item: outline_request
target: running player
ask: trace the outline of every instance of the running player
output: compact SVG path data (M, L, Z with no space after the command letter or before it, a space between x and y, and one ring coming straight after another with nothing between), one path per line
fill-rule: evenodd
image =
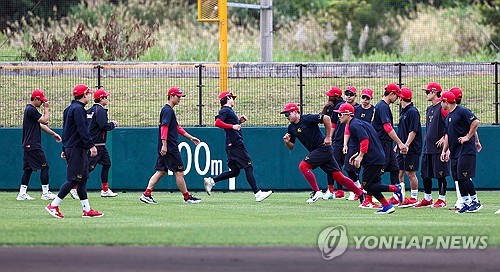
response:
M344 139L345 131L345 124L341 123L337 116L337 125L339 128L338 135L335 131L333 142L334 153L338 159L342 161L337 161L339 165L345 170L349 178L353 180L356 186L360 187L361 185L359 181L359 170L349 164L349 159L344 151L345 143ZM347 86L344 94L346 99L346 103L350 104L355 109L361 107L356 101L357 95L357 91L355 86ZM352 192L349 192L349 196L345 200L358 200L357 195Z

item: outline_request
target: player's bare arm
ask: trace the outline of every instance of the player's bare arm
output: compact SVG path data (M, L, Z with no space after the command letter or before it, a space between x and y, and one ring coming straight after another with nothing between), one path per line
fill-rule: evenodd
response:
M53 136L53 137L56 141L57 142L61 142L62 140L62 138L56 133L52 130L46 125L40 123L40 126L42 130L48 134Z
M480 122L476 119L471 123L469 131L466 136L460 137L458 138L458 142L462 144L470 140L475 134L477 130L477 128Z
M332 139L333 131L332 126L331 119L329 116L325 115L323 115L323 123L325 127L325 131L326 137L325 135L324 143L326 146L330 146L332 143Z

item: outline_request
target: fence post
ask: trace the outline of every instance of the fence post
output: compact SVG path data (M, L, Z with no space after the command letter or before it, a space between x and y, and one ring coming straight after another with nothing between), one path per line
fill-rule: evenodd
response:
M400 63L395 64L395 66L398 66L398 84L401 89L403 85L405 85L402 81L402 66L405 66L406 64L400 62Z
M499 62L493 62L492 65L494 65L494 72L495 70L494 80L493 84L495 85L495 102L493 103L495 106L495 123L492 124L495 125L499 125L499 83L500 85L499 80L498 75L499 77L498 70Z
M196 127L205 127L207 126L203 124L203 118L202 109L204 105L202 103L203 86L202 79L202 73L204 66L201 64L197 65L194 66L197 68L198 68L198 86L197 84L198 90L198 105L197 105L199 108L199 124L197 125L194 126Z
M100 89L102 87L101 82L101 71L102 67L99 63L95 68L97 69L97 89Z
M299 67L299 84L296 86L299 86L299 102L300 112L303 113L303 104L304 106L303 99L303 87L305 86L303 83L303 70L302 68L307 66L304 64L297 64L296 67Z

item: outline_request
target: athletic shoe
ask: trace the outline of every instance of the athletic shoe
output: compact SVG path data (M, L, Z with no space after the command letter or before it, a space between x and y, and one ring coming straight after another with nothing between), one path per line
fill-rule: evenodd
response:
M17 198L15 199L20 201L23 200L34 200L36 199L30 196L26 193L22 194L18 194Z
M337 190L335 193L335 198L343 198L345 195L344 191L342 190Z
M70 196L74 199L79 200L79 195L78 197L77 189L71 189L70 192Z
M49 191L46 193L41 195L41 200L52 200L56 198L56 195L52 193Z
M113 192L111 189L109 189L106 191L101 190L101 194L100 192L101 197L115 197L119 194Z
M470 213L474 213L482 209L483 207L483 205L479 202L481 201L472 201L471 205L470 205L468 210L465 212Z
M446 203L447 202L441 199L438 199L434 205L431 207L436 208L445 208L447 207Z
M260 190L255 194L255 198L256 202L260 202L264 200L270 196L273 192L273 191L269 190L271 191L264 191L264 192Z
M495 214L500 214L500 209L496 211Z
M197 198L191 195L188 195L190 196L186 199L184 199L184 203L187 204L197 204L201 202L201 199L199 198Z
M349 192L349 195L346 199L346 200L353 201L359 200L359 197L355 194L353 192Z
M85 218L98 218L103 216L104 214L98 211L91 209L87 212L88 211L83 211L82 213L82 217Z
M314 192L316 191L314 191L310 193L311 196L310 197L306 202L306 203L311 204L315 202L319 199L323 197L323 194L321 190L319 191Z
M455 213L464 213L468 211L469 209L469 205L465 204L463 204L461 209L460 210L456 210Z
M399 203L400 203L398 199L397 199L393 196L389 199L389 203L390 203L394 205L399 205Z
M417 208L432 207L433 202L432 198L431 200L426 200L425 198L423 199L413 207Z
M143 193L140 198L141 201L148 204L157 204L157 202L152 198L152 194L151 196L145 196Z
M393 193L397 196L398 199L398 202L403 202L405 198L404 195L405 192L404 183L400 183L395 185L398 189L399 190Z
M383 206L382 209L380 209L373 213L378 214L389 214L395 212L395 209L392 204L387 205L389 206Z
M369 209L380 209L383 207L380 205L376 204L371 201L365 199L365 201L357 207L360 207L358 208Z
M463 201L459 199L457 199L457 200L452 208L449 209L455 211L461 210L461 209L463 206Z
M204 178L204 188L208 195L211 195L211 191L213 186L215 186L215 184L214 180L210 177L206 178Z
M59 211L59 207L57 206L51 206L51 204L47 204L49 205L45 206L45 210L52 216L60 219L64 218L64 215Z
M335 194L331 192L329 191L331 190L326 190L325 194L324 192L322 199L323 198L324 200L335 199Z
M403 203L400 203L398 207L403 208L411 207L416 205L418 202L419 201L415 198L410 198L412 197L408 198L408 197L404 199Z

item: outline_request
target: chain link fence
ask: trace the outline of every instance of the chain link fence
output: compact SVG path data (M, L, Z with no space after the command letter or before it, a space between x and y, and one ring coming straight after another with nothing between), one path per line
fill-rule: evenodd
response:
M413 102L420 111L424 123L424 113L429 103L421 89L431 81L439 82L446 90L458 85L464 92L463 104L477 114L483 125L498 124L498 62L488 63L268 63L232 63L228 69L228 88L237 96L235 110L239 114L245 114L249 119L245 126L286 126L288 121L278 113L285 104L291 101L299 104L303 113L319 113L327 100L324 92L337 85L342 89L351 85L357 88L359 102L361 89L368 87L374 90L373 105L382 98L384 85L393 82L409 88L413 91ZM216 64L174 63L120 63L116 62L102 63L0 63L0 127L21 127L24 109L34 89L43 89L50 101L50 126L62 127L62 112L72 99L72 87L82 82L95 89L101 87L110 92L109 118L119 123L121 127L153 127L158 125L160 108L167 102L167 90L173 86L179 86L187 95L175 109L181 126L213 126L214 118L219 109L218 94L220 90L220 67ZM398 105L392 105L396 124L398 113Z

